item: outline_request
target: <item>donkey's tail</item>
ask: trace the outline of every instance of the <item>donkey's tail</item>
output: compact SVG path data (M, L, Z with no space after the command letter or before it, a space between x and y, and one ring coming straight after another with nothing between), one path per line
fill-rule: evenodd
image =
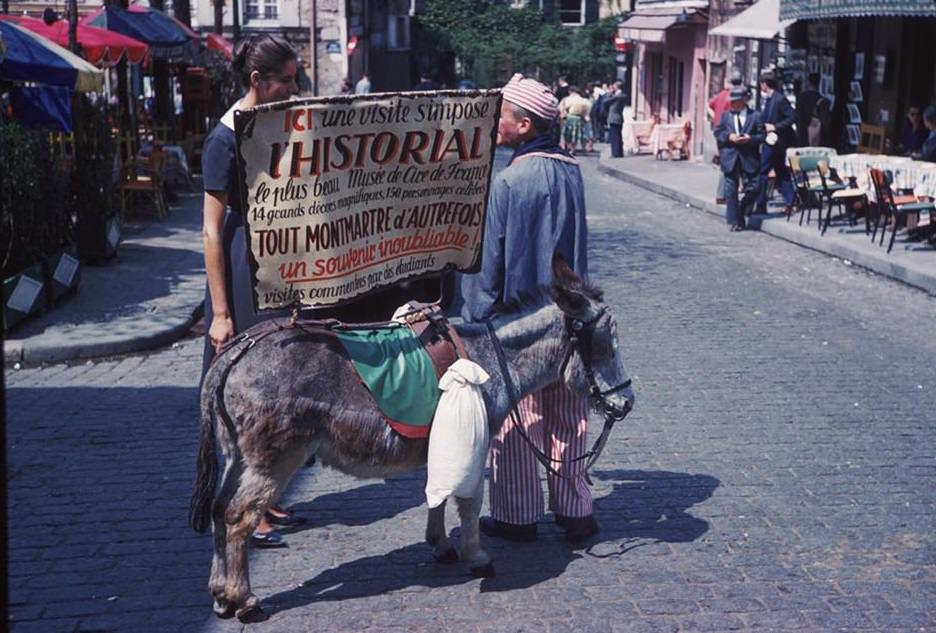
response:
M202 533L206 531L210 523L213 495L218 477L218 461L216 453L215 421L212 398L203 395L199 445L196 464L196 476L189 508L189 523L195 531Z

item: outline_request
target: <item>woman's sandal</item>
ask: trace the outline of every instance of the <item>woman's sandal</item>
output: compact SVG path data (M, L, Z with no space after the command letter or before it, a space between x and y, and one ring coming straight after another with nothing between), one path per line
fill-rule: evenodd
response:
M279 532L275 530L265 533L254 532L251 536L250 540L254 547L261 548L283 548L288 547L287 543Z

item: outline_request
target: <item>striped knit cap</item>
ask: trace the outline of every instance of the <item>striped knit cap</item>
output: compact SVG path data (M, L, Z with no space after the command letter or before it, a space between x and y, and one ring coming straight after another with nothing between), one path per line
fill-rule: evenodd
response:
M553 92L545 85L533 79L524 78L522 74L516 73L502 90L504 100L521 107L542 118L549 121L554 120L558 114L558 102Z

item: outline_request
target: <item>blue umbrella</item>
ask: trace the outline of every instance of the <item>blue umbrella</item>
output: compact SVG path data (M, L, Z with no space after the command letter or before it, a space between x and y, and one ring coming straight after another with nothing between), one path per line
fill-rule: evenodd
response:
M6 50L5 55L0 62L0 78L16 82L27 82L55 86L61 86L81 92L100 91L103 85L103 72L71 52L48 39L10 22L0 20L0 38L4 43Z
M156 10L143 7L135 7L131 10L124 10L108 4L82 20L81 24L107 29L146 43L150 48L151 58L155 60L176 61L191 61L197 51L197 44L181 24L166 14Z

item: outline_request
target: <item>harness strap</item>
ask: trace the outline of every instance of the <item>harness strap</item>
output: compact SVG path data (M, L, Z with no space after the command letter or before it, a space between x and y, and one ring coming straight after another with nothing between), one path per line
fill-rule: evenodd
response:
M518 399L513 382L510 377L509 370L504 352L497 337L492 323L489 319L486 323L489 334L494 344L495 354L497 358L500 371L504 379L510 405L510 416L514 424L514 428L530 447L535 457L546 469L549 473L561 478L568 478L555 470L549 461L564 461L551 458L538 448L526 433L522 426L522 422L518 406ZM579 461L582 457L571 460L567 460L572 462ZM490 432L493 436L493 428Z
M487 321L486 325L494 347L500 370L503 376L511 407L510 413L517 431L530 447L535 457L551 474L564 479L573 478L559 473L549 463L573 464L586 459L585 478L589 486L593 483L588 472L602 453L615 423L623 417L612 411L605 399L606 395L625 389L631 385L630 379L621 384L603 391L598 387L591 365L590 345L580 345L580 335L584 334L590 338L590 326L594 325L601 316L600 311L597 316L588 322L584 322L567 318L566 327L570 343L560 369L560 377L564 374L569 361L576 350L582 355L586 376L590 386L590 396L604 405L605 421L602 431L589 451L573 459L560 459L549 457L527 435L521 425L516 392L510 376L506 358L491 321Z
M245 341L248 343L240 348L230 363L224 369L215 391L219 415L232 436L236 435L233 422L226 408L224 397L224 389L230 372L248 350L252 348L258 341L273 333L286 328L281 323L276 326L262 329L259 333L255 333L253 337L247 332L225 344L225 345L212 360L212 363L223 354L232 349L237 345Z

